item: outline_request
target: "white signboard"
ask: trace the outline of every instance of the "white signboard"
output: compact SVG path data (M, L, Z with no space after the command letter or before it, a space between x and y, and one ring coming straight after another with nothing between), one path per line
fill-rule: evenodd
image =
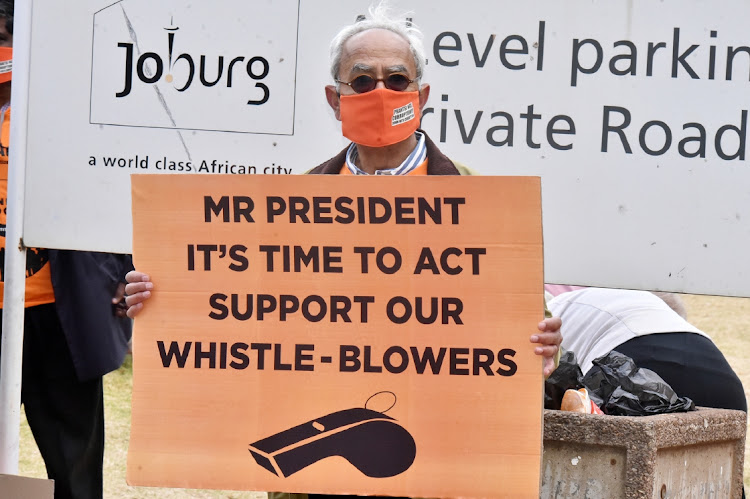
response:
M146 0L127 0L108 6L93 15L91 98L90 123L142 127L292 135L294 130L295 85L298 12L298 0L278 0L272 3L247 2L237 17L216 16L216 12L230 13L236 1L212 2L154 2ZM210 29L204 24L209 20L221 21ZM178 15L187 10L189 15Z
M417 0L397 4L414 11L413 21L423 29L428 62L424 82L431 84L431 96L421 124L444 153L486 175L541 175L543 182L546 281L551 282L750 296L750 263L743 256L750 244L750 170L747 165L747 93L750 77L750 39L744 21L750 14L750 4L737 0L718 3L698 0L630 1L449 1ZM338 30L366 12L369 1L235 1L141 0L61 2L35 0L33 16L25 238L27 245L123 252L131 250L129 173L300 174L334 155L346 145L322 89L330 83L328 45Z

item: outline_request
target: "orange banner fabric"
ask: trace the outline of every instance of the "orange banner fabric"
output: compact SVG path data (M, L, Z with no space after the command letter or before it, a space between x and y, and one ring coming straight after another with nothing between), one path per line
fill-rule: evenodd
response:
M542 438L542 365L529 340L543 316L543 253L539 178L511 177L200 176L132 175L135 267L151 276L155 292L135 322L132 425L128 464L128 483L146 486L434 497L538 497Z

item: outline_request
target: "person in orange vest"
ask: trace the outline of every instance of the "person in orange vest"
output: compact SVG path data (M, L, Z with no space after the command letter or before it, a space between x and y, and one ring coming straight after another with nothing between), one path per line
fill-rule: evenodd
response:
M475 174L472 170L453 161L442 153L424 131L418 129L421 111L426 103L431 87L421 81L426 60L420 32L402 16L390 14L387 4L382 2L370 8L369 16L343 28L331 43L331 75L334 83L325 87L326 98L336 118L342 122L342 134L353 142L334 157L311 170L309 174L354 175L452 175ZM535 353L544 358L544 374L549 375L555 367L555 357L559 350L561 319L548 316L538 324L538 330L529 337ZM126 299L129 317L136 317L156 290L147 273L133 271L127 274ZM268 493L272 499L326 499L327 495Z
M129 255L28 248L27 253L21 399L29 425L47 469L48 477L54 480L55 499L99 499L103 493L104 414L102 376L120 366L125 358L131 333L131 321L125 317L123 275L133 267ZM0 304L4 295L4 277L9 139L11 112L10 105L13 34L13 0L0 0L0 270Z

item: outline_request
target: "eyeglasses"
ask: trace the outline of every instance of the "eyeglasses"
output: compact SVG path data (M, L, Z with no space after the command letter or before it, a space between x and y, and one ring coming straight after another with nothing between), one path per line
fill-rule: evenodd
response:
M336 79L336 82L350 86L355 93L364 93L369 92L375 89L378 82L383 82L386 88L392 90L401 92L406 90L410 84L417 80L415 79L409 79L406 75L399 73L393 73L384 78L374 78L368 75L361 75L355 78L351 82L347 82Z

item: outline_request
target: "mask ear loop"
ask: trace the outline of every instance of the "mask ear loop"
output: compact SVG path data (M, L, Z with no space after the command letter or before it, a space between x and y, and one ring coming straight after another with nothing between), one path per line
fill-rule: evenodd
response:
M389 394L392 396L393 400L392 404L388 408L384 410L380 411L374 409L370 409L382 414L386 413L395 406L397 402L397 398L394 392L388 391L381 391L374 394L368 398L365 404L365 409L369 409L367 406L370 401L375 397L382 394Z

